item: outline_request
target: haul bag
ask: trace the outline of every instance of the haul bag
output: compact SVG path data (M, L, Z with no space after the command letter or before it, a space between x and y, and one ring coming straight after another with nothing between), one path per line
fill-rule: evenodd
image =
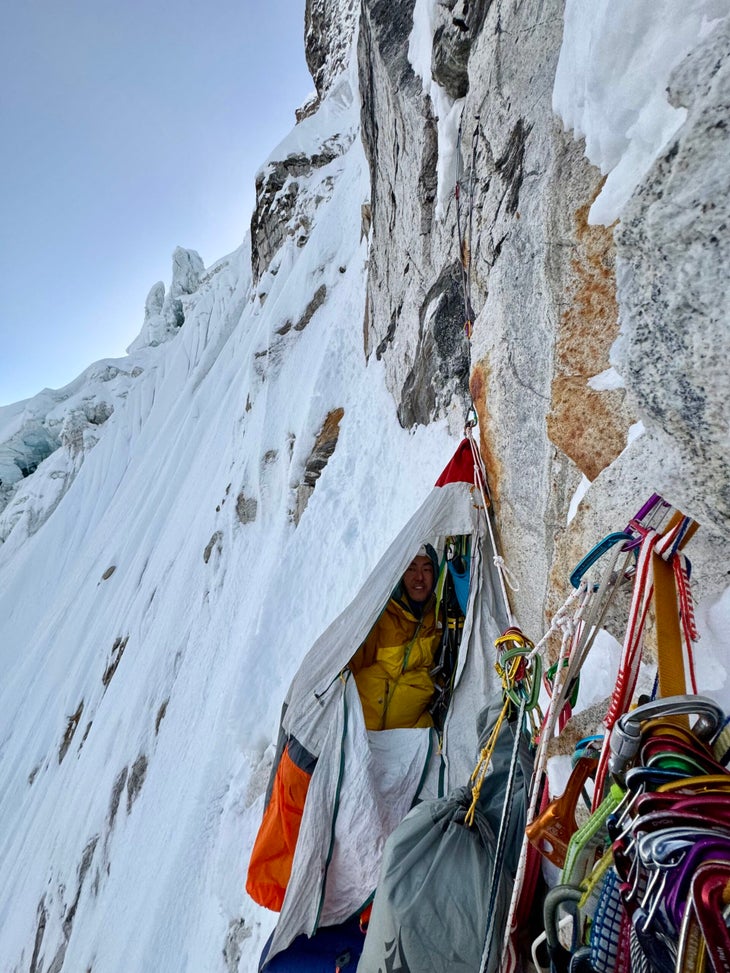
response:
M365 944L357 973L377 973L381 970L411 970L420 973L472 973L479 968L486 927L496 838L486 819L478 811L474 827L465 827L464 820L472 796L465 787L446 799L425 802L414 808L387 841L377 890ZM497 896L496 908L504 923L509 900L509 889L505 877Z
M526 737L505 720L500 729L489 772L476 803L473 826L467 827L464 820L473 800L470 786L457 789L445 798L420 803L406 817L386 842L373 909L357 973L380 973L387 970L421 973L472 973L480 969L487 930L493 930L487 973L496 973L524 825L526 784L531 774L531 757ZM502 825L503 806L511 773L515 774L503 862L493 883L497 836ZM486 743L502 706L499 695L479 714L480 747ZM513 748L517 746L519 758L513 767Z

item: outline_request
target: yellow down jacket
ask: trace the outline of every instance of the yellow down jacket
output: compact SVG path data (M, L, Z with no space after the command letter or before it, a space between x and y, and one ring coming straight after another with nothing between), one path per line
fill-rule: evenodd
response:
M361 700L366 727L371 731L404 727L426 727L434 725L428 709L434 695L434 685L429 672L434 666L434 659L441 635L440 626L435 617L433 596L421 619L417 619L404 602L392 597L365 641L350 662Z

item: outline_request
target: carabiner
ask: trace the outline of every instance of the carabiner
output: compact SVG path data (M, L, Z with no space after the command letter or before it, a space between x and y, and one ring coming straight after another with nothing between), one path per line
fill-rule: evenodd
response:
M557 973L568 973L571 956L578 944L580 913L578 909L578 903L582 897L582 890L576 886L568 885L558 885L549 890L545 897L544 904L544 926L546 934L546 941L551 963L551 969ZM570 909L566 908L573 920L573 951L568 950L560 943L558 914L561 906L566 907L572 905Z
M626 531L610 533L598 543L585 555L574 569L570 576L570 582L573 587L577 589L579 588L584 575L592 565L617 543L622 542L634 541L634 535Z
M526 698L526 711L530 712L537 706L539 698L541 681L542 665L541 657L537 655L528 662L521 650L512 650L503 654L503 661L508 662L522 654L525 659L525 664L523 672L519 679L511 686L506 689L506 693L516 706L520 706L522 702L522 693Z
M620 784L624 781L626 769L638 754L641 743L641 723L654 718L693 713L700 715L692 729L694 734L701 740L711 739L722 723L724 715L719 706L712 700L707 697L690 695L678 695L651 701L623 715L615 725L610 740L609 771Z

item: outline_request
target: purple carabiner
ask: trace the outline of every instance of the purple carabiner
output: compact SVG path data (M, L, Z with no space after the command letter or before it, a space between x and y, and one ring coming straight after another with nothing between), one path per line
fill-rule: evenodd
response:
M730 969L730 935L726 923L726 908L724 902L724 894L730 879L730 862L724 861L708 861L700 865L692 879L690 893L696 918L706 945L712 967L717 971Z
M668 874L664 902L666 914L676 929L680 929L690 890L691 880L697 869L702 863L712 858L730 862L730 835L723 835L718 832L708 832L707 837L703 837L696 841L679 862Z
M637 532L641 526L640 522L660 503L667 507L670 505L658 494L654 492L631 520L625 529L627 533ZM622 550L627 551L633 550L641 544L644 538L644 534L640 532L639 536L625 543Z

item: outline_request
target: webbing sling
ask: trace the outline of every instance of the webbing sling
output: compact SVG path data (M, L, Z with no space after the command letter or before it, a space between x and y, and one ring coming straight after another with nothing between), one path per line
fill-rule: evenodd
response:
M606 715L607 741L616 722L627 710L635 690L641 659L644 627L652 595L655 603L657 631L657 653L661 696L684 694L686 684L673 561L681 549L695 533L698 524L676 511L662 534L653 530L647 530L642 542L637 567L628 626L615 690ZM594 797L594 809L599 805L604 792L610 747L604 746L596 777ZM670 692L669 686L679 687Z
M660 553L655 547L653 555L654 596L657 641L657 661L660 698L686 694L686 684L682 636L680 621L675 565L682 557L681 550L692 537L698 528L697 523L677 512L671 520L666 533L670 534L677 524L679 533L669 549ZM680 720L687 726L688 720L684 717ZM688 655L691 655L691 648L688 644Z
M660 698L686 694L686 684L675 571L672 558L681 557L677 549L671 556L672 560L667 560L655 551L653 555L654 594L656 621L658 678ZM681 543L686 543L694 533L698 525L693 523L685 533Z

